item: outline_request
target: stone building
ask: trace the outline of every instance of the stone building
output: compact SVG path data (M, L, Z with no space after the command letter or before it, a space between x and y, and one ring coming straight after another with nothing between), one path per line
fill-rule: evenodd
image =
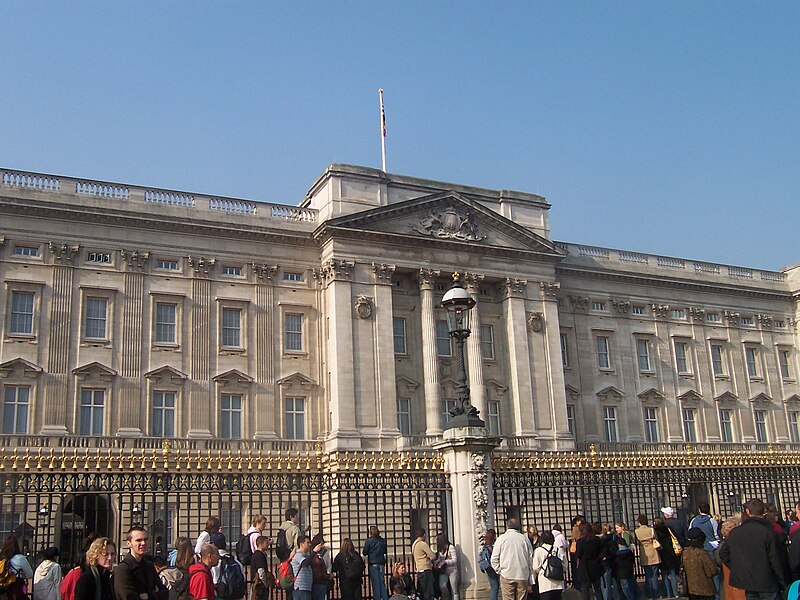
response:
M800 267L768 271L552 241L545 198L531 194L478 188L383 173L374 169L335 164L314 182L304 200L293 206L6 170L0 186L0 305L4 310L0 364L5 445L37 445L41 435L68 440L95 436L141 438L141 447L159 447L161 437L206 440L221 447L309 448L319 442L328 450L423 448L439 440L456 394L456 360L439 301L457 272L477 301L466 355L472 400L506 449L569 449L580 443L799 443L800 398L797 325Z

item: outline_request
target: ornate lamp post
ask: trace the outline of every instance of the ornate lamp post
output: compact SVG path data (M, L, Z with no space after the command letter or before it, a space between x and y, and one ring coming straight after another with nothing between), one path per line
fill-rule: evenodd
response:
M475 305L475 301L460 282L460 275L456 272L453 276L453 283L451 287L444 295L441 305L446 311L449 335L456 341L458 372L458 381L457 385L458 395L455 407L449 412L454 418L446 425L445 430L459 428L485 428L485 423L479 416L478 410L470 403L470 390L467 380L464 352L464 345L471 332L470 327L470 318L471 310Z

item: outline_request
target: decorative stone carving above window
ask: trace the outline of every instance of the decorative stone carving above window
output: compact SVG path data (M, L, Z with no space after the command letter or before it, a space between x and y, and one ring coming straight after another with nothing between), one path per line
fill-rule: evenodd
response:
M698 406L702 401L702 395L695 390L691 389L676 397L683 404L687 406Z
M76 244L71 245L66 243L57 244L51 241L47 243L49 249L54 256L56 260L63 262L71 262L75 256L80 252L80 245Z
M789 404L800 404L800 395L795 393L791 395L784 399L784 403Z
M355 299L354 306L354 310L359 319L367 319L371 317L373 312L372 299L364 295L360 295Z
M669 314L670 307L666 304L651 304L651 308L655 317L660 319L666 318Z
M580 398L581 394L580 390L576 387L568 383L565 387L566 394L568 398L574 401L578 400Z
M762 392L751 398L750 397L750 402L754 404L772 404L772 397Z
M757 314L755 316L761 327L766 329L772 327L773 321L773 316L769 315Z
M540 288L542 292L542 296L545 298L555 298L557 293L560 288L560 282L549 282L541 281L540 284Z
M644 391L643 391L637 395L643 404L655 405L663 403L665 399L664 393L659 390L655 388L650 388Z
M280 379L276 383L280 386L288 390L296 389L300 389L307 391L317 387L318 383L307 376L299 372L296 372Z
M74 369L72 371L78 380L82 381L94 377L104 382L110 382L116 377L117 371L96 361Z
M494 379L489 379L485 381L485 386L488 393L488 397L494 400L498 400L506 394L509 388L500 382Z
M188 379L188 375L170 366L166 365L145 373L145 377L156 383L168 383L174 385L180 385Z
M733 311L725 310L723 314L726 320L729 325L738 325L740 320L740 313Z
M590 299L586 296L574 296L570 295L568 297L571 304L574 310L579 311L586 311L588 307Z
M213 377L213 381L220 385L222 387L230 386L247 387L255 381L252 377L236 369L231 369Z
M725 391L719 395L714 398L715 401L720 404L728 404L730 405L738 403L738 397L730 391Z
M347 281L351 280L352 274L355 267L355 262L341 259L330 259L321 266L319 270L315 270L314 275L323 285L327 286L332 282L338 280L343 281Z
M189 255L188 258L188 263L191 269L194 271L195 275L199 275L201 272L207 275L213 268L216 263L216 258L197 257Z
M420 383L403 376L397 378L396 384L396 388L400 395L408 394L412 394L420 387Z
M623 392L614 386L607 386L596 393L596 395L601 401L608 402L620 402L624 397L624 392Z
M620 314L625 314L629 313L631 308L631 303L628 301L626 301L615 299L611 301L616 312Z
M396 269L395 265L383 263L377 263L373 262L371 266L376 279L380 281L386 281L390 283ZM431 273L435 273L438 277L439 271L426 270ZM424 269L420 269L420 276L422 276Z
M253 273L257 276L258 279L263 280L271 281L278 269L278 265L272 265L265 263L259 264L253 261L251 264L251 268L253 269Z
M437 238L476 242L484 240L486 236L479 235L478 229L469 213L460 211L451 205L442 209L433 209L425 216L420 218L418 222L411 225L411 229L421 234Z
M694 322L700 323L704 322L705 314L705 309L697 307L689 307L689 312Z
M137 250L130 251L130 250L123 249L119 251L122 258L128 268L135 268L142 269L150 257L151 253L148 251L141 252Z
M0 364L0 379L7 379L13 372L17 370L21 373L23 377L30 379L36 379L42 373L43 368L33 363L22 358L16 358Z
M540 312L528 312L528 325L532 331L538 333L542 331L544 326L543 319L543 314Z

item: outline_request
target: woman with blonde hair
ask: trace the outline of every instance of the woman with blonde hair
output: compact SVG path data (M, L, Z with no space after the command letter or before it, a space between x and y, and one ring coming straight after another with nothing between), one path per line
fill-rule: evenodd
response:
M405 591L405 595L412 599L416 597L416 590L414 584L413 579L409 573L405 563L399 561L394 563L390 584L390 589L394 589L395 585L399 583L403 585Z
M82 568L82 573L76 584L75 591L75 599L83 599L114 600L115 596L113 586L111 582L111 571L116 555L116 548L112 540L104 536L95 540L86 552L85 562Z

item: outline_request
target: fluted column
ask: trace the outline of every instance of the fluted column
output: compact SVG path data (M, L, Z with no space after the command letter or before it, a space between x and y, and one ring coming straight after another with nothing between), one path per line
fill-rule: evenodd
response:
M466 288L476 302L471 312L470 318L471 324L471 332L467 340L466 346L468 365L468 374L470 390L470 399L472 404L478 411L482 419L486 421L488 417L486 401L486 393L484 379L484 368L481 344L481 325L478 299L479 293L479 285L486 276L467 272L464 276Z
M534 336L539 330L543 336L545 359L541 364L543 375L547 383L546 389L549 400L546 411L542 411L543 415L549 416L553 429L552 449L574 448L574 439L568 429L566 409L566 392L562 359L558 310L556 293L559 288L559 283L542 281L540 284L542 307L541 317L537 319L536 312L529 316L529 328ZM534 377L538 379L535 372Z
M254 424L254 439L276 439L282 413L279 402L275 399L275 358L274 354L279 347L274 342L277 338L275 334L275 309L273 277L277 270L277 265L251 263L256 278L255 293L255 334L254 338L256 363L256 380L251 388L253 399L250 408L250 414Z
M376 365L375 380L378 403L378 425L381 437L396 437L399 433L397 415L397 383L393 342L393 336L388 336L384 333L393 331L393 316L392 279L396 266L382 263L373 263L375 304L375 355Z
M536 428L533 407L533 386L531 370L524 295L527 288L527 280L506 277L503 304L503 313L509 350L509 360L508 371L510 384L511 402L514 412L514 433L518 436L532 436Z
M440 270L420 269L419 276L421 303L421 321L423 360L423 365L426 435L441 435L442 431L440 420L441 408L440 390L436 341L436 317L434 303L434 281L440 274Z
M191 381L188 385L189 403L188 438L211 438L211 415L218 403L212 396L210 377L210 368L212 341L211 320L211 281L204 277L214 268L216 260L190 256L188 262L193 271L190 319L191 327L191 348L190 373Z

